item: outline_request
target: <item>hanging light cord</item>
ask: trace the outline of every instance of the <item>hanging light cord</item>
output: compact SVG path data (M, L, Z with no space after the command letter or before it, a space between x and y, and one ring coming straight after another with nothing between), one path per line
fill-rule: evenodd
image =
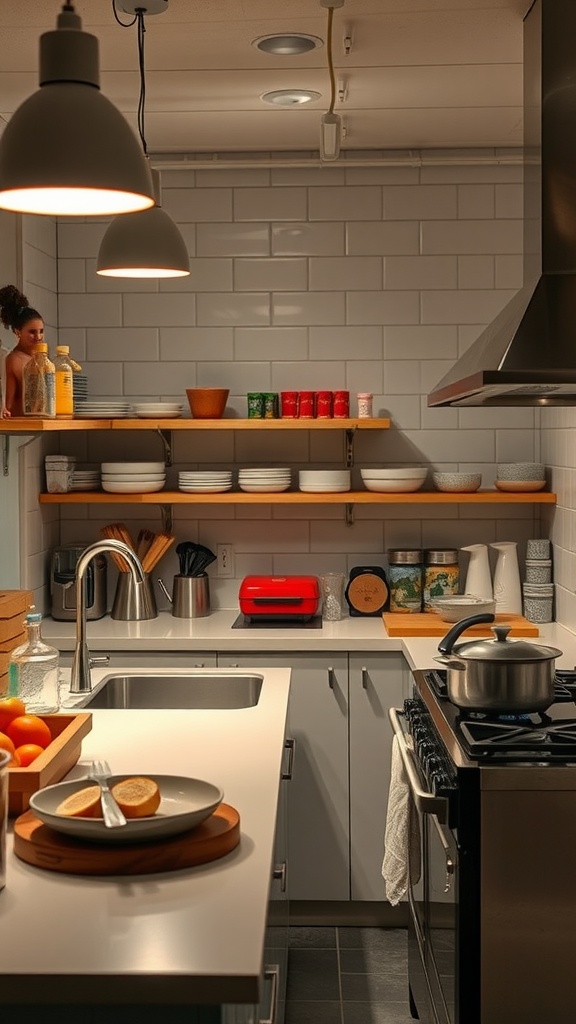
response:
M135 22L137 18L136 14L131 22L123 22L119 17L117 12L115 0L112 0L112 7L115 19L122 27L131 27Z
M144 46L144 36L146 31L144 19L144 9L138 8L136 14L138 25L138 56L140 80L140 91L139 95L137 119L139 133L142 144L144 155L148 156L147 145L145 135L145 104L146 94L145 71Z
M336 97L336 85L332 52L332 27L334 10L333 6L328 8L327 29L327 55L328 69L330 78L331 94L331 98L328 113L333 114Z

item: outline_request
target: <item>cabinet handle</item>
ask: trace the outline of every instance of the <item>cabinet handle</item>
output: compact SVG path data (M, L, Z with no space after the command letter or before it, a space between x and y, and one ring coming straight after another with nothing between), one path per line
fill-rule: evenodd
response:
M336 682L336 675L333 667L329 666L327 670L328 674L328 682L329 688L333 690Z
M292 778L296 740L293 738L287 738L284 747L289 751L288 758L288 763L285 771L281 775L281 780L291 780Z
M271 981L270 1002L268 1016L259 1019L259 1024L276 1024L277 1016L278 986L279 974L280 970L279 965L267 965L264 970L264 979Z
M364 665L361 669L361 675L362 687L364 690L368 690L368 685L370 681L369 671Z
M204 668L206 664L202 663L195 663L194 667L197 668Z
M279 880L281 884L280 886L280 890L282 893L286 892L286 862L275 866L273 873L273 880Z
M233 667L234 668L239 667L239 664L237 663L230 663L229 667Z

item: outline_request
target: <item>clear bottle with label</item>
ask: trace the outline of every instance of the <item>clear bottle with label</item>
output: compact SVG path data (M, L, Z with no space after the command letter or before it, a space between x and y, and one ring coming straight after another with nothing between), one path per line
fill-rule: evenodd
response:
M55 400L55 369L54 364L48 357L48 347L45 342L36 343L32 356L23 368L23 411L25 416L49 419L55 418L56 411Z
M56 357L54 361L55 371L55 398L56 418L67 419L74 418L73 380L74 365L69 355L69 346L63 345L56 345Z
M45 714L57 712L59 707L58 685L59 651L43 642L41 635L41 625L42 617L40 613L29 612L26 617L27 638L24 644L11 651L8 673L9 696L18 696L26 705L26 712L32 714Z

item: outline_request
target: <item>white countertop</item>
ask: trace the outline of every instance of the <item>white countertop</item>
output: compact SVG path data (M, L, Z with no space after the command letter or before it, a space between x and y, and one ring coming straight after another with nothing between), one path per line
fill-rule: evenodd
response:
M83 739L81 760L69 777L84 775L87 763L95 757L106 757L113 772L178 774L207 779L223 788L225 802L239 810L241 830L240 846L219 861L170 873L120 877L74 876L38 869L19 860L12 851L12 835L8 835L7 886L0 893L0 914L3 936L0 975L0 1005L13 1002L133 1003L258 1002L269 888L274 856L274 834L290 675L289 669L267 670L259 702L255 707L230 711L93 711L93 730ZM93 669L95 685L109 670Z

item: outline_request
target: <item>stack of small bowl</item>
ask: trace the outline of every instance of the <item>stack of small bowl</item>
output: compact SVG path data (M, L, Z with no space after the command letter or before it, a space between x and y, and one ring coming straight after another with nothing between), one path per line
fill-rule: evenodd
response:
M232 471L224 470L218 470L216 471L181 471L178 475L178 482L179 490L189 493L212 493L225 492L232 489Z
M420 467L395 467L378 469L372 468L361 468L361 474L362 480L367 490L376 492L407 493L417 491L425 484L428 469Z
M165 466L164 462L126 462L122 463L101 463L101 474L102 490L113 493L150 493L162 490L166 479Z
M495 481L496 488L502 491L513 492L529 492L538 491L544 488L546 484L545 473L545 465L540 463L518 462L519 463L497 464L497 477Z
M552 579L552 561L550 557L550 541L546 539L533 539L527 541L526 560L526 581L523 585L524 609L525 616L529 621L543 623L552 621L553 594L554 590Z
M291 468L251 468L239 469L238 480L239 487L242 491L254 493L274 493L288 490L291 484Z
M300 491L310 493L336 493L349 491L351 486L351 475L348 469L343 470L329 469L331 470L312 469L299 471L299 487Z

